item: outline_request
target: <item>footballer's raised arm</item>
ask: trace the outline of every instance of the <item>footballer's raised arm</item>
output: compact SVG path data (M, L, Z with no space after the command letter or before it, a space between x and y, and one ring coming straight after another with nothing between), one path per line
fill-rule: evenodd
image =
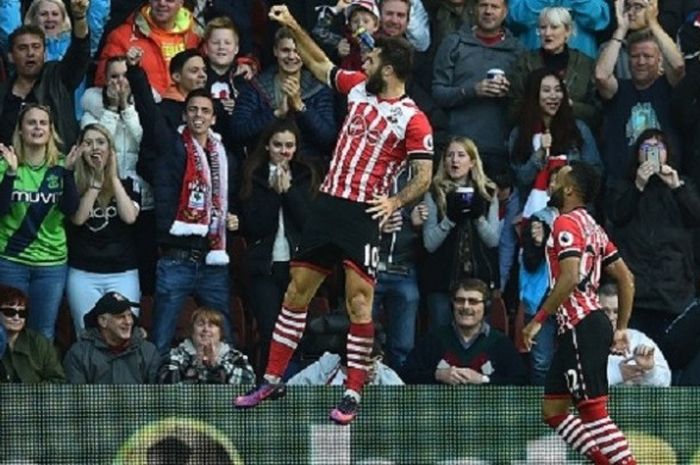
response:
M319 81L323 82L332 87L333 87L330 77L330 72L335 66L333 63L300 25L289 11L286 5L276 5L271 7L269 14L269 18L288 28L294 37L296 44L297 50L304 64Z

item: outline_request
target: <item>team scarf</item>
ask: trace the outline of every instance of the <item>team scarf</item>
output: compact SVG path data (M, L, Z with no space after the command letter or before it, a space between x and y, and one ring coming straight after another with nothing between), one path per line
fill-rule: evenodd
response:
M544 165L536 175L534 183L524 206L522 215L524 219L530 218L535 213L546 207L550 197L548 193L548 189L552 173L559 168L567 164L567 154L553 154L546 157ZM533 151L538 150L541 146L541 141L542 133L538 133L533 136Z
M226 251L226 215L228 211L228 174L226 152L219 135L209 130L205 149L195 140L187 127L181 126L180 130L186 153L186 167L175 220L170 229L170 233L176 236L208 236L209 250L206 256L206 265L224 265L229 263L229 257Z

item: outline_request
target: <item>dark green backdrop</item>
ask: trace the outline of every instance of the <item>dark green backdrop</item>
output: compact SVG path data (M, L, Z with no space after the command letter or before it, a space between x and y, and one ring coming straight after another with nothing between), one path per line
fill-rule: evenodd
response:
M535 388L494 388L376 387L367 389L360 416L350 427L333 426L326 417L342 391L335 388L291 388L286 398L265 404L252 411L235 411L231 399L242 390L238 387L114 386L49 386L31 387L0 385L0 465L22 460L45 464L116 464L119 451L128 440L137 441L139 430L167 418L194 419L208 424L235 447L246 465L380 463L413 464L456 463L471 463L515 465L543 465L544 459L526 461L528 444L551 433L539 420L539 402L541 391ZM612 392L611 415L631 439L636 452L643 460L642 465L700 464L700 460L693 458L700 450L700 390L682 389L624 388ZM570 452L566 464L583 462ZM553 448L544 455L554 459L556 452ZM157 427L150 434L157 435Z

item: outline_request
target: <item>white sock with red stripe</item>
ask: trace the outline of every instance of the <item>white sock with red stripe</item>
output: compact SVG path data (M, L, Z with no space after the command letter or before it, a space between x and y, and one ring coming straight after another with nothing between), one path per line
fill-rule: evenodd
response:
M623 434L608 415L606 404L607 400L606 396L581 402L577 407L582 420L590 434L602 452L608 459L611 465L636 465L636 461Z
M306 323L307 308L293 309L283 305L274 328L269 353L268 362L265 374L265 378L271 382L279 382L287 367L289 362L297 347L303 335Z
M554 429L557 434L569 445L575 450L589 459L596 465L610 465L610 462L602 452L580 418L570 414L548 417L545 422Z
M360 393L365 383L367 375L371 367L371 359L370 357L374 340L374 327L373 322L363 324L351 323L347 339L347 373L346 388L356 393Z

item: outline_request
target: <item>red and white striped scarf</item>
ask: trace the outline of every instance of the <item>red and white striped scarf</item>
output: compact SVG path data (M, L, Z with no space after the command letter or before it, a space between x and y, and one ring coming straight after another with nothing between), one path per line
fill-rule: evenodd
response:
M209 241L209 251L206 257L206 264L223 265L230 263L226 248L226 217L228 210L228 173L226 152L219 135L210 130L208 135L205 149L196 140L186 126L180 128L187 158L185 171L175 220L170 229L170 233L176 236L207 236Z

